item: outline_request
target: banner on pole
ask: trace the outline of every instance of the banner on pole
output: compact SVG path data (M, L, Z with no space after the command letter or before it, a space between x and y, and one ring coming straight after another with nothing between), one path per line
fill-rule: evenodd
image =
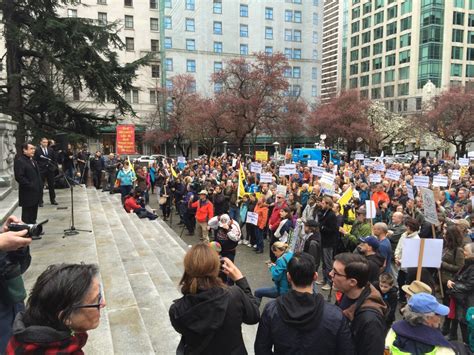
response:
M126 124L122 125L116 125L116 153L122 155L135 154L135 125L131 124Z

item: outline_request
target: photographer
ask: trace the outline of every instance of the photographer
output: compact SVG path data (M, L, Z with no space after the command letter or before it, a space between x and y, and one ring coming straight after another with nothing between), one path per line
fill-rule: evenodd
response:
M26 293L22 277L21 275L25 272L29 265L31 260L28 246L31 242L31 238L26 237L28 232L26 229L18 232L12 232L8 230L9 223L21 223L20 219L14 216L10 216L3 226L0 235L0 353L4 353L6 346L11 335L11 330L16 314L24 309L24 305L23 301L26 297Z
M139 189L135 189L135 191L130 193L125 199L124 208L129 213L135 213L140 218L147 218L150 220L155 220L158 216L150 212L144 207L145 205L144 200Z

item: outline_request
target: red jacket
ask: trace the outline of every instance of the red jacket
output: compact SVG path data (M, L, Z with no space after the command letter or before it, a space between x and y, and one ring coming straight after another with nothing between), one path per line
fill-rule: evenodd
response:
M270 225L272 226L271 229L273 232L277 229L281 220L280 215L280 211L288 206L285 200L281 205L279 208L277 204L276 203L273 209L272 213L269 220L269 227Z
M374 192L371 199L374 201L376 209L378 209L379 205L379 201L385 201L388 203L390 203L390 199L388 195L388 194L383 191L379 191L381 192Z
M62 339L51 339L50 341L34 342L23 341L18 338L21 336L13 336L10 340L7 346L6 353L4 353L9 355L26 354L61 354L82 355L85 353L81 350L85 346L88 337L87 333L75 333L75 335Z
M127 197L125 201L124 206L125 210L129 213L134 210L137 209L141 208L141 206L136 202L135 198L131 197Z
M254 212L257 213L258 213L258 220L257 225L259 229L264 229L266 225L268 217L268 213L269 209L268 209L267 205L263 204L261 205L257 204L255 207Z
M192 208L196 208L196 216L195 214L196 221L200 223L207 222L214 216L214 211L213 204L208 200L207 199L204 203L200 200L193 202L191 205Z

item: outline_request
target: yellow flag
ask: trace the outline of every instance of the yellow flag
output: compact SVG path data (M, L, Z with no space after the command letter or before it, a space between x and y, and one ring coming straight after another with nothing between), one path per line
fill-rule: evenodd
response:
M350 186L339 199L337 202L340 204L340 213L344 215L344 205L348 204L351 199L353 195L353 191L351 186ZM355 220L355 215L352 209L351 208L348 212L348 219L351 220ZM352 226L344 223L343 228L348 232L352 231L351 230Z
M176 178L178 176L176 172L172 166L170 164L170 169L173 177Z
M245 179L245 174L243 170L242 163L240 164L239 173L239 177L238 194L239 198L242 198L245 194L245 187L244 183Z

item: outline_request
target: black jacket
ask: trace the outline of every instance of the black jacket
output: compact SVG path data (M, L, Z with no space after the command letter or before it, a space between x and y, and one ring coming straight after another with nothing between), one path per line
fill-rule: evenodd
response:
M318 231L315 233L311 234L306 240L304 244L303 251L313 256L315 262L316 268L318 268L320 263L321 255L321 237Z
M14 168L15 179L19 185L19 205L23 207L31 207L39 204L42 198L43 186L38 165L34 160L29 158L22 154L22 155L15 159Z
M188 294L177 300L171 306L169 312L171 323L175 330L183 336L180 345L184 345L184 353L189 354L198 348L205 340L209 343L200 353L208 355L221 355L230 354L234 355L247 354L242 335L241 324L257 324L260 317L256 299L252 294L246 278L244 278L237 281L235 286L224 288L214 288L195 294Z
M50 147L47 148L47 158L51 159L53 162L49 161L48 159L42 158L41 159L41 155L45 155L41 146L37 146L35 151L34 158L38 165L39 169L42 174L48 172L46 171L50 171L54 172L57 168L56 164L57 162L57 156L55 151Z
M398 302L398 287L394 286L386 293L382 294L380 290L379 282L378 281L374 283L373 282L374 287L379 291L384 301L388 308L388 314L386 320L387 325L391 325L395 320L395 313Z
M325 210L320 212L319 218L321 237L322 244L322 248L327 248L336 246L337 237L339 232L337 218L335 214L332 210Z
M385 260L385 259L381 254L377 253L374 254L366 256L369 266L369 282L373 283L377 281L381 272L383 272L383 267Z
M213 201L214 209L214 214L217 215L221 215L229 212L229 205L228 201L222 191L221 193L215 194L213 196L212 203Z
M292 290L265 305L259 325L255 343L255 355L278 354L307 354L348 355L355 354L348 323L340 310L335 306L325 302L321 294L302 293ZM274 346L274 352L271 351Z

